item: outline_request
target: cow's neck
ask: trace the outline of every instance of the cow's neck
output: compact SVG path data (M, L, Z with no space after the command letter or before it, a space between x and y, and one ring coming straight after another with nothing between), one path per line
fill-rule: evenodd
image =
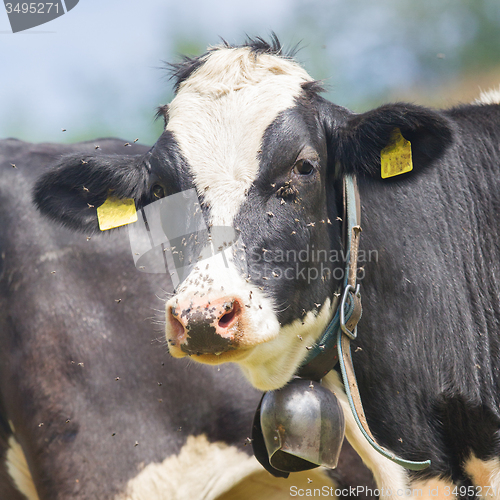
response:
M360 202L356 179L347 175L343 181L344 229L344 247L346 258L344 286L340 303L332 320L300 368L298 373L299 377L315 380L320 380L340 361L340 369L348 401L355 420L362 434L376 451L397 464L411 470L422 470L430 466L429 460L419 462L406 460L398 457L378 444L370 431L364 412L356 379L350 351L350 340L357 337L357 324L361 316L361 299L358 286L356 286L357 258L361 230L360 223Z
M356 280L358 245L359 238L352 239L353 231L361 232L360 221L360 211L359 192L356 179L351 176L345 176L343 182L343 248L346 258L344 275L343 288L336 291L332 299L332 310L335 311L330 322L321 335L318 336L318 341L313 345L298 372L298 377L319 381L338 363L337 340L338 332L345 329L348 323L348 331L352 331L352 337L355 336L357 322L361 316L361 302L351 298L350 291L354 292ZM355 294L359 297L359 293Z

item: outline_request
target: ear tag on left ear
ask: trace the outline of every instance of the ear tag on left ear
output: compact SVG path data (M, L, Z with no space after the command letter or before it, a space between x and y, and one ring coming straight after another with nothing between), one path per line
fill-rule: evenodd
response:
M99 227L101 231L107 230L132 223L138 221L134 199L129 198L121 199L110 195L103 204L97 208L97 214L99 223Z
M389 144L381 151L381 178L387 178L409 172L413 169L411 147L411 143L403 137L399 128L395 128L392 133Z

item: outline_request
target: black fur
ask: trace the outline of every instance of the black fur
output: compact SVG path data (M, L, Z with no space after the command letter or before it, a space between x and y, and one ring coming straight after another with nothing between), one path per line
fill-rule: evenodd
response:
M93 234L99 231L97 216L97 208L104 203L110 194L119 198L134 198L137 209L153 201L151 187L162 176L161 182L164 186L167 195L193 186L187 175L186 163L169 132L165 132L159 139L154 147L142 154L102 154L96 153L93 144L103 142L98 140L81 147L82 150L92 148L94 153L81 153L62 156L49 172L38 180L33 189L33 199L35 204L44 215L61 223L71 229ZM132 153L140 146L134 145L126 148ZM107 149L103 145L101 153L106 153Z
M30 144L14 140L0 141L0 260L3 264L0 280L0 499L19 500L23 497L16 489L5 467L6 442L12 434L8 421L14 425L16 440L22 445L40 500L109 500L123 493L128 481L150 463L158 463L179 452L189 436L205 435L209 441L234 445L242 452L251 454L251 446L245 446L260 393L249 386L236 368L226 364L219 369L171 359L163 342L163 325L151 325L152 309L164 309L164 301L157 298L165 284L162 276L141 274L134 267L126 232L109 230L104 238L76 234L41 217L31 199L34 180L42 176L35 189L41 209L54 218L56 206L62 207L58 221L68 225L64 200L73 211L76 204L65 195L56 203L55 193L62 194L63 185L79 199L84 195L76 188L84 185L104 194L110 186L99 187L98 180L118 181L118 192L125 196L142 196L143 191L132 182L137 178L142 187L147 169L140 160L149 154L149 148L139 145L124 148L124 141L108 139L73 145ZM183 159L172 143L171 137L165 132L149 155L151 168L149 183L158 173L159 161L168 161L167 189L187 189L189 181L182 172ZM335 473L346 484L358 484L361 470L368 485L372 486L370 474L348 447L344 452L350 466ZM85 216L74 212L69 224L94 229ZM79 158L88 158L90 167L80 167ZM104 154L95 156L94 144L99 144ZM98 163L102 158L103 177L99 176ZM61 157L69 159L65 168L61 162ZM61 176L54 178L53 164ZM356 472L355 483L350 471L352 466ZM82 179L82 172L92 175Z
M309 81L304 83L301 86L305 93L309 95L316 95L321 93L325 91L325 89L321 81Z
M345 172L351 172L361 176L367 175L376 177L380 177L380 152L389 142L390 135L395 128L399 128L403 136L411 142L414 163L418 169L425 168L442 157L447 147L453 143L453 124L449 121L444 113L405 103L398 103L386 105L359 115L352 115L341 127L334 129L332 140L333 144L336 149L335 157L340 163Z
M451 477L460 486L470 482L461 465L473 453L482 460L500 456L498 429L500 424L498 363L500 346L497 333L500 321L500 307L496 299L500 292L499 248L498 244L500 139L500 105L482 106L471 105L443 112L444 119L452 121L453 139L444 153L431 164L415 164L415 173L408 173L406 179L395 178L390 184L365 176L361 177L360 189L363 204L361 249L378 249L378 262L366 263L362 287L364 310L357 341L353 345L355 367L365 410L373 432L391 449L409 459L431 459L433 465L419 477Z
M81 157L89 158L96 142L73 145L30 144L14 140L0 141L0 255L4 262L4 271L0 278L0 499L17 500L22 497L14 487L5 467L6 440L12 435L8 421L13 423L16 439L22 445L41 500L108 500L123 491L128 480L136 476L141 468L152 462L159 463L181 449L188 436L205 434L209 441L235 444L241 452L251 453L251 447L244 444L252 423L253 413L261 395L247 384L235 369L225 365L219 372L208 367L171 359L162 343L152 340L162 336L162 327L151 324L152 308L162 309L165 303L156 296L164 285L162 277L142 274L134 268L126 232L115 231L103 238L75 234L42 218L30 199L34 180L55 162L61 168L59 157L69 158L72 166L77 165L75 152L84 151ZM107 180L117 178L105 168L112 165L129 180L137 178L122 163L127 157L122 151L129 151L132 170L149 148L137 145L125 148L121 140L99 140ZM120 153L121 162L109 161L111 153ZM61 183L59 178L56 185L73 189L74 182ZM134 194L132 182L128 190L123 186L122 194ZM94 162L84 172L96 174ZM84 185L99 189L86 178ZM86 218L74 217L78 220L86 227Z
M281 113L264 133L259 160L259 173L234 221L246 244L251 281L265 290L282 308L277 314L281 324L288 324L324 302L337 287L341 279L307 282L302 277L292 280L270 276L265 270L265 255L278 250L303 250L309 245L340 252L342 206L338 185L342 174L355 174L359 180L362 208L361 250L368 254L376 251L376 259L360 263L363 267L362 290L364 312L353 348L356 373L368 421L378 441L406 459L433 461L430 469L412 475L420 479L450 477L459 485L469 485L471 480L464 471L463 461L473 454L484 460L500 456L500 341L498 335L500 323L500 247L498 241L500 210L500 105L469 105L443 111L403 103L389 104L363 114L354 114L319 97L315 83L308 86L292 108ZM128 172L140 172L140 186L128 186L138 196L145 196L144 186L151 186L152 178L173 190L190 186L189 166L178 150L174 137L164 133L151 153L152 172L149 181L137 157L126 170L121 190L126 188ZM380 178L380 154L395 127L412 143L413 171L386 181ZM176 65L176 87L200 65L206 55ZM255 51L283 54L275 39L269 46L259 39L247 42ZM294 174L294 164L305 150L313 167L308 175ZM53 173L37 185L49 190L60 182ZM37 187L39 206L58 206ZM270 262L279 271L287 264L270 255ZM120 176L117 163L104 162ZM331 263L331 270L342 269L342 262ZM303 264L309 269L319 266L309 260ZM74 190L74 181L61 184ZM112 187L108 184L103 187L102 194ZM65 218L52 210L53 217Z
M140 199L146 190L149 177L149 172L144 160L144 155L131 156L117 155L103 155L77 154L62 157L52 170L34 187L34 199L37 206L44 214L53 219L58 219L69 228L93 232L97 230L97 219L96 210L98 206L102 205L110 193L119 198L129 198Z
M331 298L341 282L338 278L321 279L322 267L343 269L343 260L332 264L325 260L302 262L298 252L316 251L339 247L341 243L340 224L329 224L328 220L335 220L336 215L332 209L336 204L338 195L333 186L326 181L327 161L325 136L318 128L316 105L312 102L301 101L295 109L284 111L266 131L262 143L259 175L234 223L240 228L247 247L247 258L249 273L254 283L265 288L277 304L287 304L277 315L282 326L291 323L303 315L303 311L318 311L327 298ZM313 174L304 177L293 175L291 170L297 157L306 146L317 152L319 161ZM287 259L282 258L282 250L293 251ZM324 203L328 193L329 204Z
M162 105L157 108L157 111L155 116L155 120L156 120L161 117L163 118L165 127L167 126L169 117L169 106L167 105Z

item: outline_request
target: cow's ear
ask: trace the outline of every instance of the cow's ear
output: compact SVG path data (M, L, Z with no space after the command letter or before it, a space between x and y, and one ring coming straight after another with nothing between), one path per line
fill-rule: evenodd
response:
M75 154L62 157L59 162L39 178L34 187L33 196L34 202L39 210L48 217L72 229L91 233L99 230L97 208L104 204L109 196L119 199L133 199L136 204L142 204L147 193L147 189L149 177L149 165L143 155L96 155ZM134 204L129 200L130 205Z
M344 125L337 128L333 138L335 142L335 158L337 167L341 169L342 173L352 173L380 178L384 177L381 158L386 158L388 150L391 155L405 155L411 144L412 170L405 175L411 175L425 168L440 158L453 141L453 134L450 121L442 114L437 111L410 104L398 103L386 105L362 114L350 115ZM403 173L410 169L406 168Z

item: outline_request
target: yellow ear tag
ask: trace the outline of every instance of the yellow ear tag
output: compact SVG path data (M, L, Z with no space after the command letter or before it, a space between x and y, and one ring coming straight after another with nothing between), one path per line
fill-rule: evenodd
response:
M134 199L127 198L121 199L110 195L107 200L102 205L97 208L97 212L100 230L103 231L135 222L137 221L137 214Z
M396 176L411 171L413 168L412 162L411 143L403 137L399 128L395 128L392 132L389 144L381 151L381 177L386 178Z

